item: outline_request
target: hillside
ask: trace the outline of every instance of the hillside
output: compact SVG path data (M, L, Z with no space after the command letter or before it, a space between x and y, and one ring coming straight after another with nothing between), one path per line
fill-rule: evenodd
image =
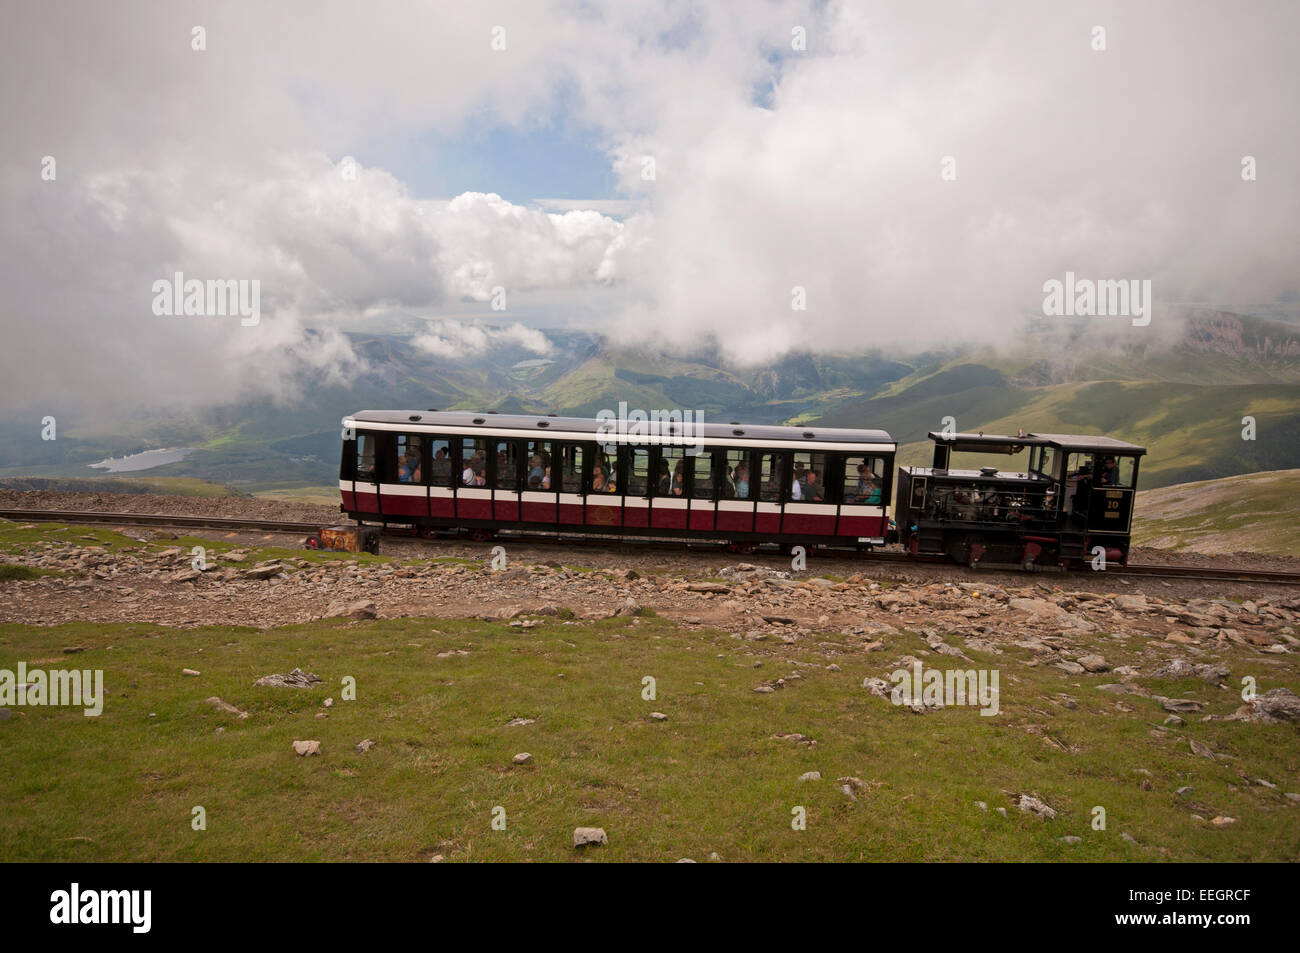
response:
M1139 491L1134 523L1134 540L1138 545L1209 554L1240 552L1270 553L1300 556L1300 469L1252 473L1229 478Z
M740 369L707 349L689 355L622 348L587 332L549 329L545 356L505 337L478 353L435 354L414 344L410 334L352 334L349 341L363 368L351 381L308 381L296 403L241 402L194 411L125 413L120 420L92 423L74 412L60 417L58 441L35 440L31 419L0 419L0 477L97 479L89 463L153 448L194 448L184 461L148 469L149 478L187 478L266 495L334 484L341 416L358 409L383 407L465 409L592 415L605 408L690 409L711 420L883 428L901 444L900 462L915 464L930 459L924 435L952 416L961 430L1109 433L1148 447L1141 480L1145 488L1300 466L1300 336L1287 325L1207 310L1141 335L1096 330L1095 326L1031 323L1028 332L1002 348L901 355L874 352L821 355L794 352L767 366ZM1241 418L1256 417L1257 440L1241 440Z

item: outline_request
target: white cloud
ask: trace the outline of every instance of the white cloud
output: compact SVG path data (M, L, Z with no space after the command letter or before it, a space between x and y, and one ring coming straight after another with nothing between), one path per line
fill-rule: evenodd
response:
M555 320L592 312L606 334L685 346L714 340L729 358L760 362L792 348L911 347L1014 340L1022 315L1040 308L1042 281L1063 275L1152 278L1157 298L1269 301L1296 285L1300 182L1294 109L1296 6L1259 2L1249 17L1219 4L1100 2L1085 15L1027 0L990 11L981 5L635 2L597 7L564 3L326 5L285 3L28 5L15 10L0 46L0 228L5 348L0 354L0 397L9 406L109 397L154 402L213 402L257 395L291 398L301 375L348 374L358 365L334 327L380 313L488 301L498 285L516 302L550 296L567 304ZM615 176L633 198L584 208L551 198L519 206L487 192L427 202L365 156L419 148L430 131L453 137L473 117L529 128L559 115L600 132ZM179 269L192 277L260 278L266 317L257 329L215 319L159 319L148 311L150 283ZM431 328L424 343L447 350L477 347L473 333ZM361 160L357 180L345 181L333 161L350 154ZM1092 24L1107 24L1109 50L1090 49ZM1259 181L1240 180L1241 156L1258 158ZM189 49L193 23L207 26L208 50ZM789 50L791 26L807 28L807 52ZM39 179L40 158L57 157L58 180ZM507 50L491 50L490 29L506 26ZM955 156L957 181L940 180L940 160ZM806 288L808 311L790 310L793 287ZM655 157L655 179L642 179L645 155Z
M422 350L439 357L449 359L481 355L489 350L505 345L514 345L540 355L550 354L553 348L543 332L517 323L502 327L441 320L430 322L426 331L414 337L412 343Z

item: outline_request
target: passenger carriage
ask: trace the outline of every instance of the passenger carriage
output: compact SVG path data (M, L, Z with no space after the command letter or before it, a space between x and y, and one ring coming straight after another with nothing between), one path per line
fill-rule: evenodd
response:
M620 427L616 421L548 416L426 411L364 411L345 419L340 478L343 511L357 521L412 526L423 532L465 530L482 540L499 531L726 540L743 552L764 541L789 545L866 547L886 541L896 443L884 431L648 421Z

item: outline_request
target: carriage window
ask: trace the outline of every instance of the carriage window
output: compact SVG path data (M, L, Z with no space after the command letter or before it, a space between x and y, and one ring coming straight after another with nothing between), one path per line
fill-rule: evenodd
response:
M1132 488L1134 484L1134 478L1136 466L1136 458L1129 456L1118 457L1108 456L1103 459L1100 474L1100 485L1105 487L1122 488Z
M759 499L765 501L779 502L782 497L782 476L781 455L776 453L760 453L759 458L759 472L760 488Z
M880 505L882 498L884 471L884 457L846 456L844 465L842 502L847 505Z
M395 469L398 483L420 483L423 479L423 455L424 437L419 435L397 434L395 442Z
M580 493L582 489L582 475L584 446L576 444L562 444L560 448L562 480L562 491L568 493Z
M526 445L527 451L527 459L526 488L533 491L547 491L559 488L552 486L551 472L552 464L552 450L550 441L528 441Z
M1067 459L1066 476L1068 480L1091 479L1094 471L1094 455L1090 453L1073 453L1068 455Z
M486 472L486 464L488 449L488 440L479 438L466 438L462 439L460 485L467 487L483 487L487 485Z
M793 456L793 474L791 484L791 499L806 502L827 502L826 486L827 468L827 454L812 452L796 452Z
M593 458L591 475L588 485L588 493L595 494L614 493L618 491L617 482L617 446L613 444L597 444Z
M356 479L368 482L375 482L376 438L374 434L359 434L356 441L357 454L356 467Z
M751 499L749 475L749 452L742 450L728 450L720 462L721 474L721 499Z
M627 478L625 489L625 495L632 496L644 496L648 494L649 462L649 452L647 448L623 446L622 451Z
M1039 449L1037 472L1044 476L1051 478L1056 478L1056 469L1058 461L1058 453L1056 448L1044 446Z
M681 497L685 496L686 472L685 451L683 447L661 447L656 492L658 496Z
M588 493L613 493L618 492L617 478L617 457L618 447L614 444L596 444L592 465L592 471L588 488Z
M496 488L506 490L513 490L517 489L518 451L516 442L512 440L501 440L495 442L496 472Z
M447 487L451 485L452 470L451 449L448 439L434 439L429 441L432 454L430 478L429 482L434 486Z
M714 499L713 466L713 453L709 451L703 451L693 457L693 478L691 494L693 498L709 500Z

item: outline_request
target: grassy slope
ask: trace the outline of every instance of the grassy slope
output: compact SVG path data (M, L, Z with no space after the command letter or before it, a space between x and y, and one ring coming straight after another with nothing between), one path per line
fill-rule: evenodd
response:
M793 670L769 657L755 670L765 648L712 631L685 631L659 619L544 626L528 632L496 623L414 619L251 629L172 630L146 625L0 626L0 663L105 669L107 705L99 719L66 709L21 709L0 725L0 758L15 768L0 775L0 858L7 860L423 860L438 852L453 860L569 860L574 826L604 826L611 843L590 856L608 860L705 860L713 850L726 860L1152 859L1293 860L1300 849L1300 829L1280 792L1241 783L1248 774L1285 784L1300 771L1300 750L1293 727L1191 722L1175 732L1152 732L1163 716L1155 701L1126 697L1127 713L1088 680L975 655L977 664L1001 667L1002 715L989 719L968 708L918 716L868 695L859 684L888 666L886 659L854 652L834 633L785 652L811 663L801 680L772 695L753 694L753 685ZM1147 683L1164 694L1205 697L1216 714L1234 709L1235 695L1192 682ZM314 690L255 688L256 677L298 666L323 676ZM1019 814L1003 791L1037 793L1062 813L1050 823ZM1221 764L1190 754L1184 734L1233 757ZM203 703L213 694L252 713L242 722ZM846 774L871 785L853 802L832 782ZM891 639L890 653L923 651L922 640L909 634ZM321 757L297 758L292 740L320 740ZM1220 831L1190 814L1237 816L1238 824ZM341 678L356 677L357 701L340 701ZM1108 830L1089 828L1093 805L1107 808ZM807 808L807 831L791 830L791 809ZM640 698L645 674L658 679L656 701ZM207 809L207 831L190 829L195 805ZM794 731L816 739L812 748L773 736ZM1260 684L1300 686L1294 669ZM1123 645L1110 643L1105 654L1117 664L1129 656ZM507 830L491 829L492 810L506 808ZM337 699L328 719L315 718L326 696ZM826 670L826 651L837 652L842 673ZM364 737L378 742L367 755L352 749ZM59 649L74 643L88 650L69 659ZM511 766L520 751L532 753L533 765ZM800 783L798 775L814 769L826 780ZM437 652L462 648L471 654L438 660ZM1062 692L1079 699L1075 711L1060 706ZM514 716L536 719L531 726L505 727ZM1057 841L1068 833L1085 839L1073 848ZM664 724L647 719L653 709L670 715ZM202 670L199 679L180 676L182 666ZM1151 849L1125 843L1121 831Z
M1190 483L1139 492L1134 525L1134 539L1138 544L1213 554L1238 551L1300 555L1300 469L1247 474L1220 480Z

